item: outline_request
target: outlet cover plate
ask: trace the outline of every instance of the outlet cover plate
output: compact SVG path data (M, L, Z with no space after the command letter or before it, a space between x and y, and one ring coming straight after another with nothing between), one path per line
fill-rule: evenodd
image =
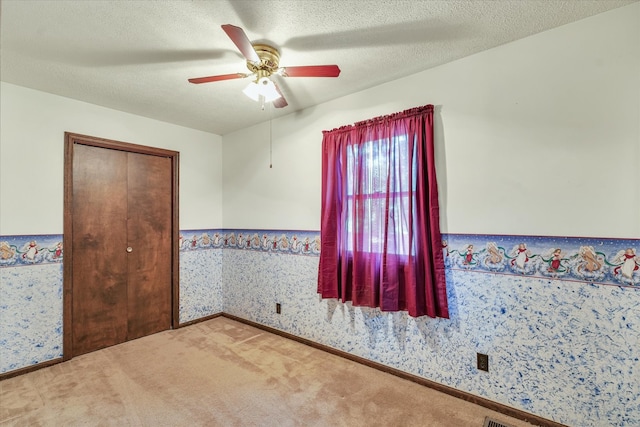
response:
M477 369L480 370L488 372L489 370L489 364L488 355L480 353L477 353Z

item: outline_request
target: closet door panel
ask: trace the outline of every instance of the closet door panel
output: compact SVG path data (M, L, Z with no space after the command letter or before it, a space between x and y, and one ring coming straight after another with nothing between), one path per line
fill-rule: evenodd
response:
M171 328L172 248L172 171L171 160L166 157L129 153L128 162L128 215L127 226L128 246L132 249L128 254L128 339L134 339Z
M73 246L72 262L73 298L72 302L74 354L78 355L120 343L127 339L127 239L127 154L121 151L104 149L75 143L73 165Z

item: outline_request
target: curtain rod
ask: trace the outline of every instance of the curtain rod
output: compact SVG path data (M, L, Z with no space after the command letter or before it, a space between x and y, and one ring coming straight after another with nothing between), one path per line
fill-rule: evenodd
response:
M412 108L403 111L381 116L376 117L374 118L356 122L350 125L346 125L330 130L324 130L322 134L329 132L339 132L352 130L355 127L364 125L380 123L385 121L394 120L400 117L408 117L425 113L425 112L434 111L434 107L431 103L426 105Z

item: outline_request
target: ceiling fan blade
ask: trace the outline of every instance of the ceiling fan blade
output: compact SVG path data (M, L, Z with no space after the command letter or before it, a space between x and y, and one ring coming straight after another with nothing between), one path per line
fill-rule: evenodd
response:
M299 66L283 67L281 72L282 76L287 77L338 77L341 71L337 65L319 65L317 66Z
M243 29L239 27L230 24L226 24L221 26L224 31L237 47L246 59L251 62L255 63L259 63L260 59L254 48Z
M277 84L276 85L274 81L274 85L276 90L281 97L273 101L273 106L276 108L283 108L287 106L288 104L281 91Z
M198 84L211 82L227 80L243 78L248 76L248 74L238 73L232 73L234 74L229 74L212 76L187 79L191 83Z

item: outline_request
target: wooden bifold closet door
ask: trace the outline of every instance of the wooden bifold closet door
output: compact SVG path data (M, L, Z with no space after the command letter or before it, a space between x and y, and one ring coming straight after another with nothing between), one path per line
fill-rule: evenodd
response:
M66 147L65 226L65 359L165 330L170 329L174 318L174 298L178 295L174 285L176 258L174 240L177 233L175 209L177 153L156 149L146 149L135 145L68 134Z

